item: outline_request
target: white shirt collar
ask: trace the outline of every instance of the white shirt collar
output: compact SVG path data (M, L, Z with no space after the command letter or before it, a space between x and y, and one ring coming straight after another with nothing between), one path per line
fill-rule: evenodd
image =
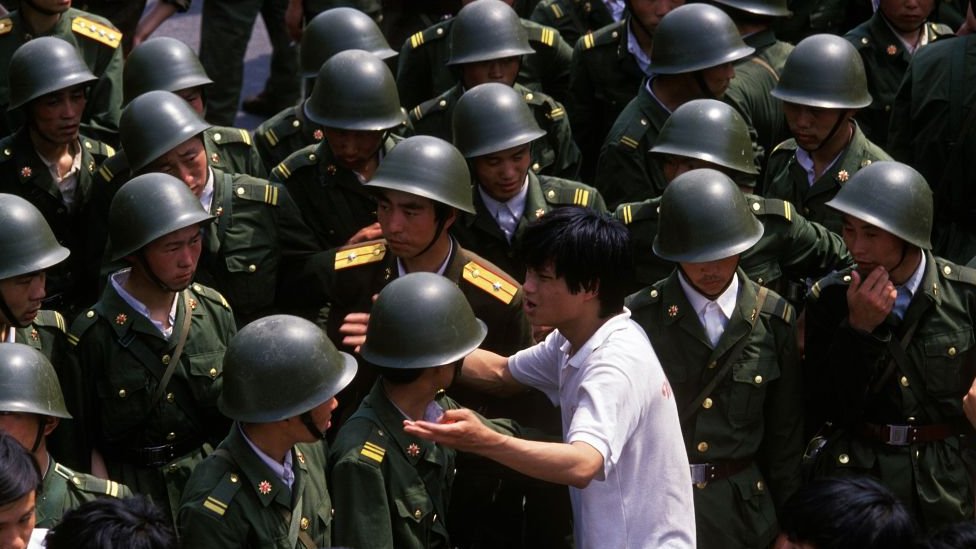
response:
M492 217L497 222L500 220L499 211L504 208L510 213L515 222L515 226L511 227L506 227L500 224L502 229L510 239L518 223L524 213L527 198L528 184L528 175L527 173L519 193L504 203L493 198L479 185L477 187L479 193L485 205Z
M120 297L134 310L148 319L160 332L167 340L171 337L175 323L177 308L177 295L174 295L170 312L168 316L169 324L169 328L165 328L162 322L154 320L151 316L150 311L144 304L125 290L124 285L128 278L131 272L131 268L127 268L116 272L111 275L110 280L113 287Z
M295 480L295 475L293 469L292 451L286 452L283 464L278 462L265 453L250 440L240 424L237 424L240 433L251 449L260 460L271 470L275 477L285 484L291 489Z
M912 43L906 40L890 23L886 18L882 16L882 19L888 27L910 55L914 55L917 49L928 44L928 34L926 30L927 20L919 29L919 37L917 43Z
M214 173L212 169L208 167L208 175L207 182L200 196L200 201L203 207L207 212L208 214L211 213L212 203L214 195Z
M646 80L645 85L646 89L649 94L660 106L660 107L670 115L673 112L658 98L657 98L653 91L652 84L653 77L651 77Z
M649 69L651 62L650 58L642 49L636 37L632 31L628 22L626 27L628 36L627 45L627 49L634 57L641 71L646 75L650 75L651 73Z
M444 260L436 272L436 274L443 275L452 256L454 248L453 237L450 240L450 247ZM397 260L398 276L401 277L408 274L401 260L398 256Z
M797 147L795 154L796 159L798 163L804 170L807 176L808 184L812 187L816 181L816 178L814 162L810 153L801 147ZM826 174L834 165L847 149L847 147L844 147L825 169L823 173Z
M705 309L708 304L713 302L716 303L726 319L730 319L736 305L739 286L738 275L734 275L732 281L723 293L722 293L714 301L703 295L689 283L679 269L679 281L687 299L700 318L704 313Z
M57 161L52 162L38 154L43 164L47 167L52 179L58 187L61 194L61 198L62 202L69 211L73 211L76 200L76 194L78 183L78 177L81 167L82 148L79 140L70 144L73 149L72 165L68 172L61 176Z
M631 312L628 308L624 307L621 312L610 318L600 326L580 348L574 354L571 342L567 339L561 344L560 349L567 357L564 367L569 367L578 368L585 364L590 355L602 345L609 337L613 332L626 328L631 317Z

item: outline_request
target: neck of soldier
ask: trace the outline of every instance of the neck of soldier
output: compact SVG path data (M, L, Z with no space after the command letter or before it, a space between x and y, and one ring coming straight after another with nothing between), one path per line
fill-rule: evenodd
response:
M280 424L290 421L301 422L298 417L271 423L242 423L241 426L248 439L265 454L279 463L284 463L286 455L291 451L297 441L284 436L283 433L290 432Z
M432 386L430 382L432 369L425 369L420 376L412 382L404 384L397 384L391 383L384 379L382 382L385 395L397 408L403 412L412 420L420 420L424 418L427 407L433 400L438 388Z
M163 288L145 272L143 264L135 263L132 268L123 286L126 291L144 305L149 311L152 319L168 327L170 323L169 316L177 292Z
M655 96L670 112L674 112L678 107L692 100L703 98L701 94L699 85L691 73L671 75L656 75L651 82L652 89Z
M904 257L900 262L893 270L889 272L889 278L892 284L896 286L900 286L906 283L914 273L921 261L922 252L920 248L906 243Z
M35 36L47 35L52 31L59 21L62 13L46 13L31 7L29 3L25 2L20 2L20 8L21 16L30 32Z
M49 466L50 455L46 447L46 437L42 436L38 448L32 454L40 469L42 476L46 476Z
M642 51L649 57L651 53L653 41L653 36L632 18L630 18L628 25L630 32L632 32Z
M433 245L423 252L413 257L399 257L407 273L422 272L430 272L435 273L446 260L451 250L451 238L448 233L447 228L443 228L437 237Z
M32 127L29 127L29 133L31 141L37 154L49 163L56 165L60 170L63 163L68 163L70 170L70 164L73 163L74 155L77 150L75 143L78 143L77 139L65 143L55 142L48 139Z
M854 131L853 123L848 120L842 124L840 128L818 149L814 151L808 151L814 163L815 178L821 177L831 163L849 144L852 139Z
M768 29L770 25L756 22L741 21L736 23L737 28L741 36L744 38L749 35L764 31Z

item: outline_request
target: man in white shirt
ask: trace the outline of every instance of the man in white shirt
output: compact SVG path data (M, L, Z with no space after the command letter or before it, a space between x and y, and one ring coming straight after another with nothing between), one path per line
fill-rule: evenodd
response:
M462 378L486 390L511 393L527 386L539 389L561 408L564 443L546 443L512 438L487 429L469 410L448 410L438 423L406 421L404 431L465 451L482 455L530 476L570 486L576 543L579 548L695 547L695 531L690 480L672 393L651 345L623 305L630 253L625 228L593 212L572 207L553 211L529 227L523 237L527 266L525 311L531 322L556 328L543 342L507 358L478 350L465 360Z

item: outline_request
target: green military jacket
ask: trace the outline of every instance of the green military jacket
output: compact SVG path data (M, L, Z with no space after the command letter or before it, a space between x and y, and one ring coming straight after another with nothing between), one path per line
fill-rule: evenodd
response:
M36 528L52 528L59 523L64 513L98 497L128 498L133 495L127 487L114 481L99 478L89 474L77 473L50 458L48 468L44 475L42 488L38 493L35 512Z
M307 119L303 111L303 105L288 107L262 123L254 130L254 142L264 165L273 167L278 165L295 152L311 145L316 145L323 140L324 134L321 126Z
M771 96L770 92L777 84L787 58L793 49L793 45L777 40L771 29L743 37L745 43L757 50L754 54L735 63L735 77L730 83L723 100L739 112L749 126L760 167L765 166L766 157L776 145L790 137L781 101Z
M69 335L85 382L83 412L94 446L103 457L110 477L129 486L134 492L147 495L166 513L175 517L181 489L193 467L226 430L229 421L217 411L216 401L222 386L222 361L224 352L236 329L230 306L220 293L194 282L185 292L189 300L190 311L186 311L181 293L177 295L177 312L172 335L168 341L149 320L124 301L109 281L98 303L74 321ZM150 410L153 396L180 338L181 328L185 314L191 314L189 331L182 354L160 403ZM151 453L164 455L160 465L137 456L150 454L143 449L171 446L172 451Z
M594 186L600 191L609 206L613 208L624 202L632 202L660 196L668 183L655 154L650 152L665 122L671 113L648 92L649 80L641 84L638 94L624 109L605 138L598 161Z
M449 37L454 18L438 23L409 37L404 43L400 51L397 72L397 86L401 103L409 109L443 93L458 83L457 73L446 64L450 58ZM555 29L525 19L521 19L535 54L523 56L517 82L536 92L543 92L561 102L567 100L572 48Z
M532 164L531 168L534 173L574 179L578 176L581 158L579 150L574 141L566 111L562 104L546 94L528 89L517 82L514 87L524 98L540 127L546 131L546 135L532 142L531 147ZM409 110L409 117L414 130L418 135L430 135L452 142L452 119L454 107L464 91L460 83L438 96Z
M691 306L680 283L678 272L626 298L632 317L647 333L670 383L680 413L686 448L690 463L718 463L743 460L752 461L745 469L724 479L698 484L694 489L698 545L702 547L743 548L767 547L778 533L776 510L800 487L800 461L803 451L803 401L802 378L793 329L795 314L788 302L772 291L759 303L759 286L738 269L739 289L735 310L716 346L712 347L696 311ZM684 417L685 411L731 357L733 364L691 417ZM737 357L730 356L741 339L748 338Z
M852 259L840 236L817 223L809 221L797 212L789 202L746 194L751 210L764 226L763 237L740 256L740 267L750 279L761 285L770 287L796 304L801 306L806 288L794 291L792 283L810 278L817 278L852 264ZM652 248L658 229L660 197L635 203L622 204L614 211L614 217L626 225L630 234L634 255L636 283L640 286L650 285L668 276L674 270L675 264L657 257Z
M774 19L774 28L777 36L791 43L796 44L801 40L811 35L823 33L832 34L842 34L845 29L845 24L848 18L849 5L854 3L846 0L789 0L789 7L792 13L789 17L782 17Z
M810 186L805 170L798 163L795 154L798 147L794 139L790 139L779 144L771 154L766 167L762 189L764 196L789 201L808 219L819 223L839 234L842 227L842 218L840 213L826 206L826 202L832 199L840 188L845 183L860 169L875 161L892 159L887 153L869 140L855 123L853 135L848 145L833 164Z
M806 365L811 416L831 421L837 429L821 452L815 468L818 475L831 476L850 474L874 476L895 493L925 531L934 531L948 524L968 520L974 513L971 478L963 459L974 433L962 411L962 400L976 376L976 272L925 252L925 265L922 280L901 321L893 315L869 334L849 327L847 292L851 280L850 269L830 275L813 286L806 310ZM935 442L891 445L860 435L865 423L880 425L948 425L955 434ZM905 365L892 360L889 345L898 344L904 349Z
M869 91L873 100L870 106L858 112L857 119L865 135L873 142L884 149L887 145L889 120L895 96L911 61L913 55L905 49L904 45L878 11L869 19L846 34L845 38L857 48L865 67ZM922 28L928 42L933 42L939 38L954 35L953 30L943 24L928 22Z
M526 267L519 257L519 243L527 226L555 208L566 206L576 206L590 208L602 213L606 213L606 206L598 191L586 184L554 177L538 176L530 171L527 176L527 192L524 211L510 243L485 204L480 191L473 190L476 214L464 214L454 226L454 234L463 247L475 252L518 280L524 280Z
M301 549L331 546L331 526L333 509L326 481L326 446L324 442L295 445L291 452L295 480L290 490L254 452L238 425L234 424L217 450L198 465L187 482L179 512L178 525L183 548L220 549ZM289 529L294 511L299 512L296 541L288 540ZM297 508L297 494L301 494L301 509Z
M358 230L377 222L375 198L359 179L358 175L338 162L327 141L323 141L317 145L311 145L294 153L272 169L271 180L283 184L297 204L306 225L322 249L328 249L344 245ZM402 139L392 135L386 138L380 152L380 161Z
M534 6L530 19L539 24L556 29L562 38L571 46L575 46L580 37L614 22L613 17L603 0L543 0Z
M122 98L122 74L123 62L121 45L122 35L107 19L70 7L60 17L58 22L49 34L65 40L73 46L93 74L98 78L87 95L87 103L82 118L83 132L116 145ZM14 51L20 46L36 36L28 27L17 10L0 19L0 76L0 110L5 114L0 117L0 135L5 136L15 132L24 121L22 112L8 112L9 98L9 64Z
M107 236L107 220L96 207L100 184L95 176L96 166L116 154L111 146L82 135L78 142L80 161L72 210L65 206L62 193L48 167L37 153L26 128L22 128L0 142L0 192L18 195L33 204L42 214L59 242L71 250L71 256L61 264L47 270L47 294L46 307L58 310L70 316L96 299L98 294L98 269Z
M332 445L330 457L330 477L331 493L336 506L333 543L342 546L376 549L430 549L451 547L446 522L452 485L455 473L455 450L406 433L403 429L404 416L385 395L381 380L377 380L357 411L343 426ZM461 408L453 399L442 394L435 400L444 410Z
M636 95L645 76L634 57L628 50L628 19L608 25L585 35L575 45L572 59L568 105L570 121L574 137L582 153L581 179L589 183L594 180L600 150L604 140L623 110Z

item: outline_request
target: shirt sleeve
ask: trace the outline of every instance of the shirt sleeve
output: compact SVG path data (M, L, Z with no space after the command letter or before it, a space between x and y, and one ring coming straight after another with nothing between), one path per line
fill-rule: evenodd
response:
M561 343L565 340L555 330L542 342L519 352L509 358L508 367L513 378L520 383L537 389L544 393L554 405L559 405L559 370L562 359Z

